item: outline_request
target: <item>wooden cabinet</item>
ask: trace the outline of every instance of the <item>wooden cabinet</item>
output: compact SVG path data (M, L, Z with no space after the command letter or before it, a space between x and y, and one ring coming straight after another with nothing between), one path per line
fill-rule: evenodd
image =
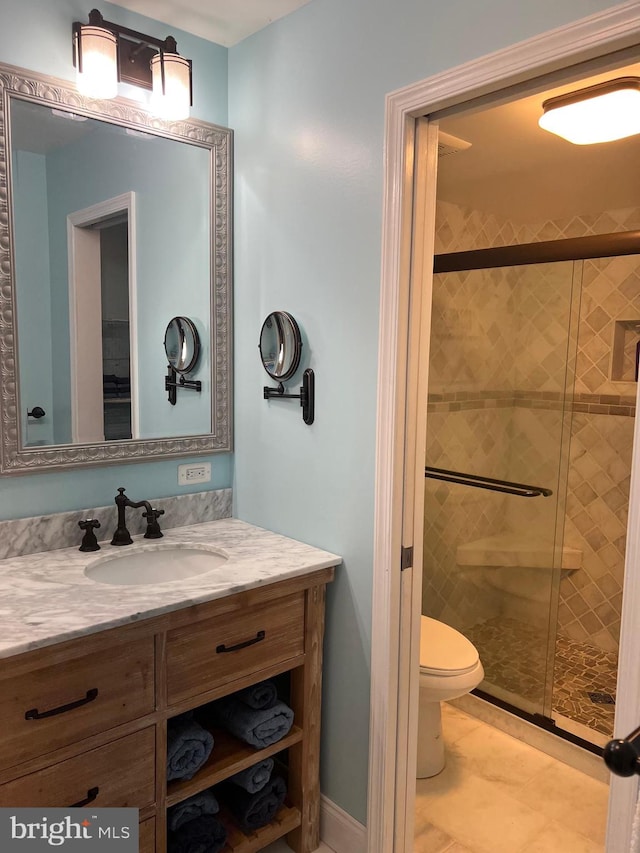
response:
M272 823L249 836L241 832L227 815L222 816L228 831L226 853L254 853L283 835L296 853L309 853L319 845L319 753L321 677L325 585L334 578L332 567L70 641L6 659L0 665L0 806L131 806L140 809L140 851L162 853L166 850L166 809L268 756L287 757L288 799ZM294 712L294 727L281 741L259 751L220 731L214 732L215 746L208 761L191 780L166 782L167 722L170 718L262 680L289 672L290 704Z
M2 691L0 695L0 767L11 766L152 712L155 706L154 681L154 637L142 637L129 643L106 643L96 652L66 658L62 664L57 662L54 655L45 651L33 657L35 661L39 656L43 665L31 671L26 679L22 673L2 680ZM82 640L73 647L82 651Z
M240 617L234 613L218 618L208 619L170 631L167 636L167 682L168 700L170 704L201 693L203 684L219 683L223 684L234 678L259 674L264 668L301 655L304 651L304 593L301 592L260 606L254 606Z
M155 841L155 819L148 819L148 820L141 822L139 826L139 853L155 853L156 848Z
M155 798L155 734L153 726L8 782L0 787L0 804L21 807L46 807L91 805L95 807L133 807L142 808L153 805Z

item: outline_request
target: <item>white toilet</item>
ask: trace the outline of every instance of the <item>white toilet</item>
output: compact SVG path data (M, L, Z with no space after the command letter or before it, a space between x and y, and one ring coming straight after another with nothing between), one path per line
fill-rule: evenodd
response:
M445 766L444 742L442 736L440 702L465 695L480 684L484 677L484 671L475 646L459 632L451 627L430 617L421 616L419 710L417 778L426 778L440 773Z

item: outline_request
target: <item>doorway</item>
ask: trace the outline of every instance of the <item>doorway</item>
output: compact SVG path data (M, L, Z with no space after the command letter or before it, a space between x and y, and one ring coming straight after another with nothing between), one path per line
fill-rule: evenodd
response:
M71 396L70 400L72 440L91 443L135 438L139 437L138 414L135 232L135 193L126 193L71 214L67 218L69 273L70 350Z
M418 172L435 168L435 139L427 146L425 163L414 154L426 152L416 148L417 115L431 114L482 98L488 94L571 66L572 80L584 78L584 66L577 72L576 65L624 48L640 39L640 12L637 4L630 4L555 32L552 39L547 35L438 76L390 96L387 113L387 173L383 251L383 277L381 337L378 474L379 483L377 515L374 620L379 629L374 633L372 674L373 720L369 822L371 850L411 849L410 833L413 790L410 761L402 757L406 746L409 755L415 747L417 688L411 673L417 672L421 583L422 545L418 537L422 529L424 467L420 483L416 473L425 448L419 430L427 415L415 391L425 380L416 361L416 352L423 361L429 345L416 336L415 314L420 312L422 328L430 325L430 304L421 303L417 285L430 284L431 272L428 262L411 263L411 224L419 223L421 244L433 241L435 222L434 193L421 192ZM635 727L640 685L624 643L634 642L631 631L625 635L623 614L623 643L617 724L622 733ZM610 849L625 849L637 787L633 781L614 785L610 816ZM413 568L396 576L388 570L411 545L414 549ZM624 610L640 586L634 574L627 571ZM634 565L639 548L631 535L626 565ZM390 820L383 801L395 787L395 808ZM637 498L631 485L630 527L638 516ZM384 691L399 700L396 708L385 702ZM406 466L398 468L399 444ZM427 257L432 246L422 249Z
M422 612L461 631L477 647L486 672L478 691L483 697L596 751L613 737L617 670L640 335L640 207L636 184L628 178L640 170L640 143L636 135L600 145L575 145L537 126L543 104L550 98L620 78L638 78L640 66L636 62L518 98L444 114L440 121L428 403ZM481 485L479 475L511 483ZM448 481L437 469L454 469ZM518 484L540 484L536 490L518 488Z

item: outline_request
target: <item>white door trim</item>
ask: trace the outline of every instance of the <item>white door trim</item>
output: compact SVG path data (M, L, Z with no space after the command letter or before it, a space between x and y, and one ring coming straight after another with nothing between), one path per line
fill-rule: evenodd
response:
M403 515L414 509L403 505L403 461L407 420L405 404L407 386L410 274L407 246L410 242L415 118L552 72L640 43L640 2L633 0L423 80L386 96L384 155L384 182L378 377L376 475L373 582L370 747L368 813L368 850L372 853L391 853L394 849L397 802L402 802L411 791L410 764L399 759L397 744L399 730L405 742L415 741L416 717L403 702L405 713L399 718L398 685L403 663L410 653L400 639L412 633L403 622L416 607L402 608L403 583L399 566ZM625 688L640 696L639 672L627 673L636 683ZM397 852L411 849L412 839L406 839ZM635 796L635 790L625 790L625 797ZM402 765L406 775L397 772Z
M102 312L100 294L100 234L84 226L83 222L74 221L75 214L67 218L68 238L70 353L71 443L96 443L104 441L102 358Z
M67 226L70 332L71 347L70 352L72 441L104 442L102 409L103 401L102 370L97 368L94 376L82 378L86 370L87 353L93 342L102 340L101 319L100 280L88 281L86 276L92 271L99 272L99 236L87 229L122 212L127 212L128 234L128 275L130 354L131 422L132 439L140 437L139 420L137 322L136 231L135 192L128 192L67 215ZM87 412L99 410L101 437L95 432L95 426L87 421ZM86 317L91 318L92 326L98 331L91 333ZM102 365L102 353L96 363ZM78 393L79 385L83 386L82 393Z
M640 598L640 417L636 416L635 422L626 546L622 609L621 638L629 630L638 630L637 603ZM640 682L637 656L627 643L621 642L618 667L615 725L614 737L623 738L640 726ZM607 851L631 850L631 828L626 817L635 812L638 795L638 776L632 780L612 775L607 828Z

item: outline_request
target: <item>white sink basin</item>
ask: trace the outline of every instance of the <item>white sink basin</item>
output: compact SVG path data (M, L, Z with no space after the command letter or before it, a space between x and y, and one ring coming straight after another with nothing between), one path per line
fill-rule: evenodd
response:
M84 573L89 579L102 583L116 585L144 585L179 581L210 572L226 563L227 557L219 552L203 546L156 545L127 552L110 555L99 558L86 566Z

